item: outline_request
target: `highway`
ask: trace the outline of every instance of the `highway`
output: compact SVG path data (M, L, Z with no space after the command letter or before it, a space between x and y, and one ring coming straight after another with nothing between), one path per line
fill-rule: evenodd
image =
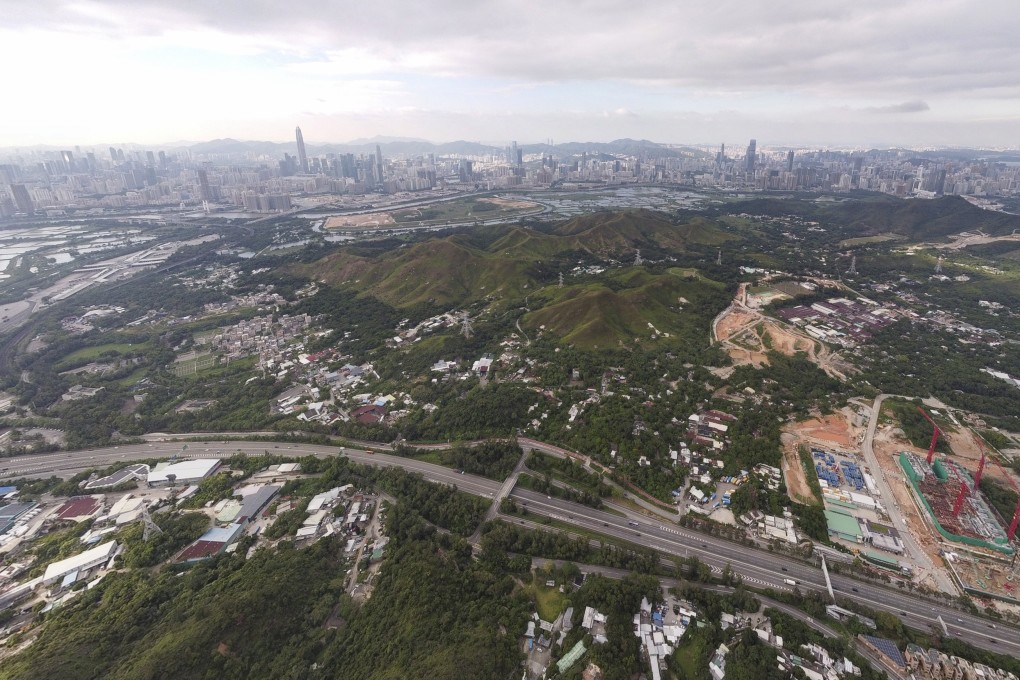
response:
M783 579L795 580L799 589L825 592L824 578L820 569L791 558L689 530L662 520L605 512L524 489L514 489L510 496L533 515L546 516L574 527L654 549L668 556L695 556L719 570L728 563L749 585L789 590ZM185 452L181 442L156 442L99 449L24 456L0 460L0 480L21 477L36 478L52 476L69 477L85 469L145 458L164 458L176 455L191 457L228 457L239 451L248 455L277 454L296 457L308 456L331 457L341 453L338 447L286 442L223 441L210 438L204 441L189 441ZM900 590L833 574L831 580L838 594L878 610L884 610L902 619L907 625L924 631L930 628L941 614L951 634L979 648L1020 656L1020 630L940 604ZM504 484L422 461L348 448L341 452L353 461L376 466L397 466L423 475L428 480L452 485L474 495L495 499Z

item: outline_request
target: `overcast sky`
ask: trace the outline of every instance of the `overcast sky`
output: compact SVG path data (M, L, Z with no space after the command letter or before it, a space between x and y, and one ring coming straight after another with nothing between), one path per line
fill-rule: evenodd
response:
M121 0L0 0L0 63L4 64L0 105L0 145L128 143L154 144L225 137L284 141L301 125L307 142L339 142L377 135L420 137L434 141L606 141L627 136L666 142L745 144L753 136L763 145L945 145L1020 146L1020 7L1015 0L782 0L431 0L319 1Z

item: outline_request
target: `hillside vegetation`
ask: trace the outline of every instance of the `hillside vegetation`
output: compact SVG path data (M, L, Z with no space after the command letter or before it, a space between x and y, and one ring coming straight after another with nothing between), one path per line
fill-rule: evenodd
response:
M640 268L627 268L608 275L605 281L563 287L547 287L534 295L545 303L541 308L525 316L523 322L526 327L537 329L542 327L565 342L592 349L629 345L639 339L667 339L705 329L712 316L726 305L729 296L721 285L683 278L672 273L652 274Z
M732 204L727 207L727 212L777 216L792 215L819 221L823 227L837 229L843 237L882 235L892 233L914 240L940 239L948 235L977 230L993 235L1008 234L1020 227L1020 218L1014 215L993 212L973 206L960 196L946 196L931 200L904 200L886 196L870 196L866 199L826 203L791 200L758 199Z
M559 272L574 265L579 257L631 260L639 248L646 257L686 251L692 245L711 246L733 238L709 221L699 217L677 225L665 214L647 210L604 212L578 217L542 230L520 226L488 228L436 238L392 250L373 257L344 249L312 264L295 267L295 272L313 279L373 296L395 307L408 307L425 302L441 305L459 305L490 297L498 299L523 298L528 290L552 282Z

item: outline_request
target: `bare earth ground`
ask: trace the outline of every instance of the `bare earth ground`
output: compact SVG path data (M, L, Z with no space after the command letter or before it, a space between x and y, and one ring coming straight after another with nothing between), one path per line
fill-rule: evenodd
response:
M325 229L337 229L377 227L396 224L390 212L377 213L354 215L337 215L328 217L325 224Z
M781 439L783 446L783 455L781 466L789 497L794 501L806 504L816 504L819 500L812 493L807 483L804 469L799 458L797 438L792 434L783 432Z
M721 342L729 339L739 330L745 326L755 321L757 317L753 314L744 310L733 308L730 312L721 317L718 321L716 328L716 336Z
M849 452L854 450L858 434L857 429L850 425L850 412L845 408L836 413L789 424L784 427L782 436L783 452L782 468L791 499L801 502L810 502L814 497L806 480L806 475L799 457L798 448L802 445L817 445L823 447L835 447Z
M765 341L760 335L767 334L769 345L777 351L788 356L804 351L810 360L831 376L841 379L853 368L827 347L803 334L755 312L735 305L722 314L716 321L714 337L721 343L736 365L752 364L756 367L768 364ZM762 322L762 333L754 326Z
M774 349L785 355L791 356L801 351L808 352L814 347L814 342L807 338L793 333L772 322L766 322L765 328Z
M847 450L851 445L850 430L846 417L843 413L838 413L795 423L791 429L799 438L833 444Z

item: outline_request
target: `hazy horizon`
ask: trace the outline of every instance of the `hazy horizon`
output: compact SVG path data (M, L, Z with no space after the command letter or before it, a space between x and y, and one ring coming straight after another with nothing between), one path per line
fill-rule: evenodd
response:
M606 141L626 137L680 144L688 140L757 140L764 145L836 147L1017 147L1020 142L1020 64L1014 55L1020 15L1007 0L990 0L978 6L957 0L864 1L843 7L797 0L778 7L745 0L719 0L708 7L590 0L557 7L535 1L459 3L376 3L351 12L346 4L288 5L260 0L240 6L184 0L95 0L88 2L0 0L5 18L0 43L10 104L4 110L0 146L134 144L165 145L184 139L286 140L300 124L309 143L384 135L433 139Z

